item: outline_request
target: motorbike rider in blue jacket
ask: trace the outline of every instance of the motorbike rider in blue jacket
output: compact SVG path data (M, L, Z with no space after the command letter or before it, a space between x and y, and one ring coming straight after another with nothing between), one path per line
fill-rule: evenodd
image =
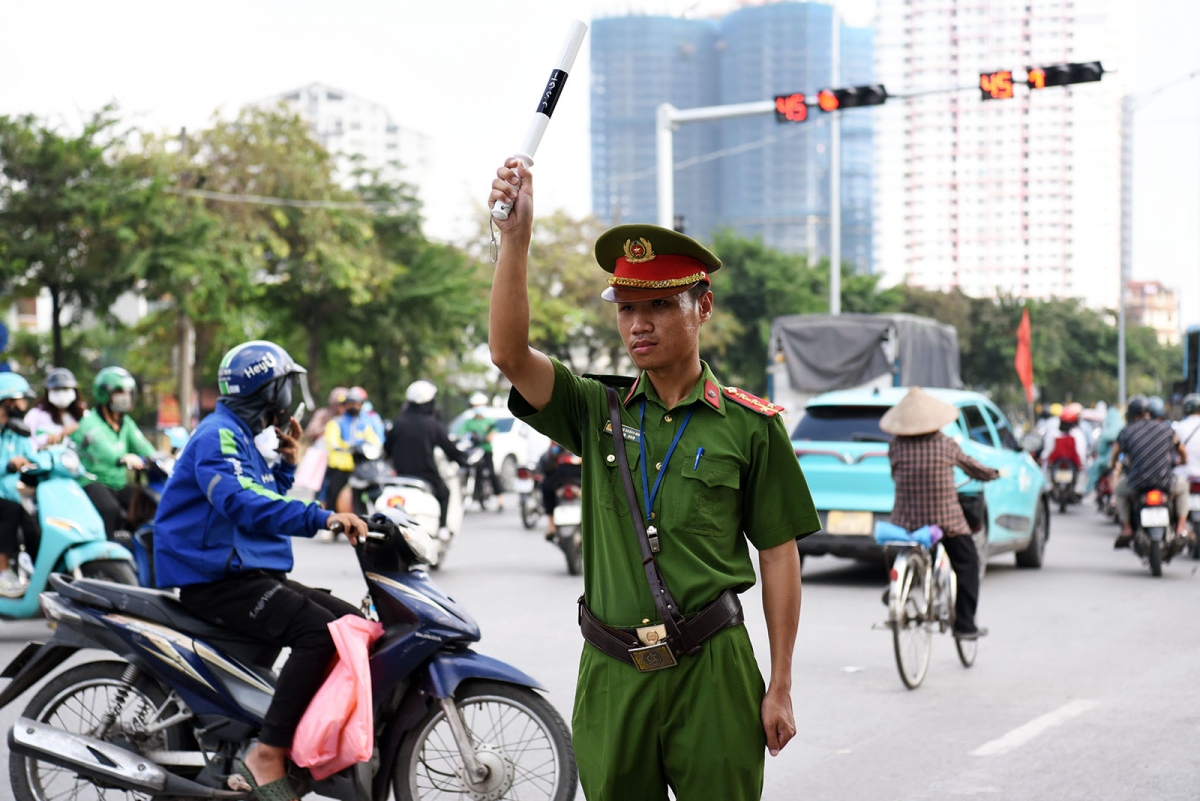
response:
M295 797L285 777L285 758L300 718L321 684L337 651L326 625L341 616L357 614L355 606L286 578L293 565L290 536L312 536L335 521L344 527L352 544L366 534L366 525L358 516L328 512L317 505L285 497L294 479L301 426L290 414L293 382L305 371L280 346L264 340L239 345L224 356L218 377L221 394L216 410L202 421L180 455L163 494L155 520L155 571L159 586L180 588L180 602L195 616L274 646L293 649L281 672L256 745L236 767L252 788L262 788L255 796Z

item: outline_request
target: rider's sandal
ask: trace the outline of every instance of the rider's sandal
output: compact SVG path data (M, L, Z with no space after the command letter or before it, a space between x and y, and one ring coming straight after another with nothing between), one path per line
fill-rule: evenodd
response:
M299 801L299 797L286 776L261 786L257 784L250 770L242 760L234 760L234 772L229 778L228 784L231 789L237 790L250 791L256 801Z

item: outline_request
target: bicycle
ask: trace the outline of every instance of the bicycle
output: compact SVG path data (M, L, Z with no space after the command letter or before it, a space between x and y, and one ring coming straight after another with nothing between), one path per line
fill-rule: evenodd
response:
M920 686L928 670L934 626L941 633L953 631L957 590L957 579L944 548L935 548L933 552L922 542L914 540L885 544L885 554L893 556L888 593L888 617L882 628L891 629L897 667L903 682L909 690ZM975 662L978 644L976 639L965 640L955 637L956 650L964 668L970 668Z

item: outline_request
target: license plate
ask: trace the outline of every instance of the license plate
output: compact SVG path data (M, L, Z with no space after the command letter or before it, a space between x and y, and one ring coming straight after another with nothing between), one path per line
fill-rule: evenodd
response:
M870 535L873 531L873 512L830 511L827 516L827 520L825 528L826 533L837 535Z
M519 494L528 494L533 492L534 488L534 483L533 479L521 479L519 478L514 480L513 485L513 491Z
M1143 507L1140 513L1140 520L1142 528L1167 527L1170 522L1169 510L1165 507Z
M1058 470L1054 472L1053 479L1055 483L1070 483L1073 479L1072 471L1067 470Z
M581 510L581 506L576 504L569 504L567 505L559 505L555 507L553 519L556 526L565 526L580 525L582 515Z
M1189 500L1189 507L1191 511L1200 511L1200 494L1191 494Z

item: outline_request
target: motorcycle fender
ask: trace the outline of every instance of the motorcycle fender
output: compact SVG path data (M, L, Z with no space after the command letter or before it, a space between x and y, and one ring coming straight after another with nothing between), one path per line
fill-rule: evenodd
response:
M12 679L0 695L0 708L4 707L55 669L80 648L54 643L30 642L9 664L0 675L0 678Z
M134 559L130 551L118 543L105 540L82 543L69 549L64 553L63 558L68 572L73 573L79 569L84 563L95 561L124 560L133 563Z
M444 651L436 653L428 662L422 688L429 695L435 698L451 698L458 687L464 680L477 679L499 681L545 691L545 687L529 675L502 661L466 649L452 652Z
M1164 540L1166 529L1159 527L1148 529L1148 534L1151 540L1154 541L1160 542Z

